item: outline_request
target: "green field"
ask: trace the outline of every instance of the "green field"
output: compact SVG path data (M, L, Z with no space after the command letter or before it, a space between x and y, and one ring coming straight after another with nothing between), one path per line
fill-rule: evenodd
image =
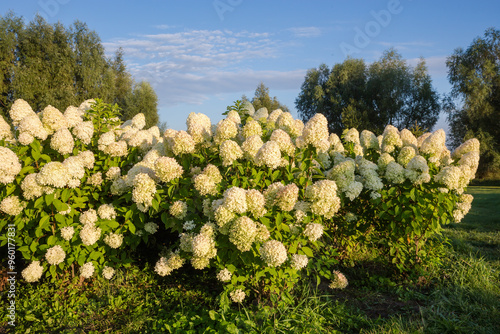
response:
M296 289L296 303L291 306L273 308L265 305L234 306L227 310L220 309L216 297L222 291L210 272L200 279L199 272L186 270L164 278L158 276L146 265L135 266L132 270L123 270L110 282L98 279L90 283L68 279L56 285L48 282L18 286L16 333L259 333L500 333L500 187L474 186L467 191L475 197L471 211L461 223L447 226L442 234L449 240L441 266L431 267L419 276L397 276L370 262L362 262L351 268L340 268L349 279L349 285L345 290L335 291L306 282ZM12 331L5 321L5 307L1 311L0 333Z

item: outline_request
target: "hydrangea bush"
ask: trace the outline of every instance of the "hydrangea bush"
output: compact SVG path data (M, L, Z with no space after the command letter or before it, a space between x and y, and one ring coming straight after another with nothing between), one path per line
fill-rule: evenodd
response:
M346 130L341 138L329 133L326 118L319 113L305 123L278 109L270 113L264 108L255 111L251 105L237 102L220 122L214 125L206 115L191 113L186 121L187 131L166 130L162 135L157 127L144 130L144 117L141 113L125 123L119 122L117 109L100 101L86 101L79 107L68 107L64 113L50 106L37 115L23 100L17 100L10 111L14 129L0 118L0 193L1 229L12 223L16 225L18 249L30 263L21 273L26 281L35 282L44 274L53 278L70 268L86 279L98 274L111 279L116 268L127 266L131 260L131 252L139 246L150 247L156 233L167 231L177 235L158 256L154 271L163 277L189 264L196 269L215 268L216 277L224 286L223 300L240 303L248 296L259 299L291 299L289 292L300 277L314 273L332 280L332 286L347 287L347 279L332 268L338 259L348 258L356 249L355 245L370 238L377 240L402 270L425 258L426 240L451 221L459 221L469 210L472 197L462 193L477 170L480 143L473 138L451 153L445 148L445 133L441 130L417 138L408 130L399 130L389 125L380 137L368 131ZM4 246L8 238L2 234L0 241Z

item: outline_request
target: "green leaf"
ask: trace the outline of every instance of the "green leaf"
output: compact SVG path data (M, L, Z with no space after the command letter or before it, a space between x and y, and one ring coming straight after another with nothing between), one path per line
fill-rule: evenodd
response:
M313 257L313 251L308 247L302 247L300 250L306 255L309 257Z
M51 205L54 199L54 194L52 193L53 194L49 194L45 195L45 201L46 205Z
M133 221L129 221L128 226L130 232L134 234L135 234L136 230L136 229L135 225L131 222Z

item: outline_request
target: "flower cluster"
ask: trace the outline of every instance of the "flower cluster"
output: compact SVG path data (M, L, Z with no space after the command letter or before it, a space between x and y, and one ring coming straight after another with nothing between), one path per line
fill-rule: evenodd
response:
M339 271L335 271L333 272L334 276L333 279L329 285L329 288L334 289L343 289L347 287L348 285L348 281L344 274L343 274Z
M269 240L262 245L260 249L261 258L268 266L273 267L277 267L284 263L288 259L287 251L284 245L280 241L274 240Z
M6 184L12 183L17 175L21 171L22 167L19 160L17 156L13 151L6 147L0 146L0 183Z

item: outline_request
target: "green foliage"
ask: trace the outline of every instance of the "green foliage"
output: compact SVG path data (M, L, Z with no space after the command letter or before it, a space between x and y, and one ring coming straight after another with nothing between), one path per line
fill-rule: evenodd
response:
M330 131L339 134L345 129L354 127L380 133L388 123L401 129L410 127L416 122L425 128L431 129L437 121L440 110L439 97L432 84L423 58L414 69L394 50L390 49L385 52L379 61L366 65L363 59L357 59L347 58L343 63L337 64L330 70L326 65L322 64L316 69L311 69L307 73L299 95L295 102L300 117L305 121L317 113L322 113L328 118Z
M500 116L500 61L500 31L491 28L485 31L484 37L477 37L466 50L459 48L455 50L454 54L447 59L448 75L449 80L452 85L452 97L458 101L448 100L448 119L451 130L452 143L455 147L463 140L473 137L480 139L481 143L481 161L478 173L479 178L491 176L497 177L500 172Z
M344 333L355 332L378 333L497 333L500 329L498 313L500 297L498 272L500 263L498 227L500 187L470 187L469 191L476 199L469 215L459 224L448 225L443 232L451 239L453 248L448 249L442 265L426 272L415 282L404 281L394 276L381 264L372 262L369 258L355 267L343 269L351 282L348 288L338 292L312 288L306 280L293 292L294 304L276 307L240 305L224 310L220 309L215 302L215 296L220 292L211 274L200 275L193 271L178 271L168 277L159 279L151 269L134 266L126 270L119 270L112 282L101 278L80 283L78 279L67 276L53 284L45 281L35 285L19 281L17 286L18 300L16 331L21 332L56 332L60 333L106 331L125 333L150 332L224 333L238 330L247 333ZM5 307L0 312L0 330L9 331ZM475 236L482 234L481 244Z

